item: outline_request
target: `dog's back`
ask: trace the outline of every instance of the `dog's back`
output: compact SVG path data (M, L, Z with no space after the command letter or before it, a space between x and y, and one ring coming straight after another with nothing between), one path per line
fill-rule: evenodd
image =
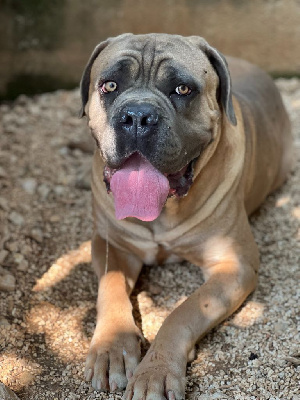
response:
M259 68L245 61L230 57L227 58L232 79L233 94L238 100L241 108L245 129L246 136L247 156L244 169L245 183L245 197L246 209L249 214L255 210L264 200L266 196L281 185L285 179L291 167L292 161L292 139L290 126L290 122L279 92L272 79L263 71Z

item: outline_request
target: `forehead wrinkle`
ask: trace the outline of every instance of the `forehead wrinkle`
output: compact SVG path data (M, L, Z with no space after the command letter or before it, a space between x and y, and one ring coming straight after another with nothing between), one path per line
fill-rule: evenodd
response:
M152 68L155 61L156 55L156 39L154 36L154 40L148 39L150 40L147 40L143 47L142 52L142 76L144 79L147 85L150 81L152 74Z
M172 61L172 58L168 56L163 56L158 59L157 64L153 72L153 76L154 78L158 76L159 71L164 63L170 61Z
M140 63L138 59L135 55L130 55L126 53L120 55L122 58L108 66L102 71L98 79L99 80L103 79L104 78L109 78L110 76L119 72L125 72L128 70L132 70L132 66L136 65L138 68L136 75L140 74L139 73L140 67ZM131 65L123 65L128 62L128 60Z

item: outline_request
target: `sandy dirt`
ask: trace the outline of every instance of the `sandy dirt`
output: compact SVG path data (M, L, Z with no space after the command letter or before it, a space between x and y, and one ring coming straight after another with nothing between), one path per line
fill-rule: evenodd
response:
M91 208L91 192L83 186L82 175L91 161L91 155L79 149L70 148L69 143L81 141L87 133L85 121L77 118L79 107L79 92L75 90L46 94L33 98L20 96L12 105L0 105L0 380L23 400L63 400L120 399L122 394L96 393L83 378L84 360L94 327L97 286L96 278L90 266ZM238 311L204 338L197 348L197 358L188 366L187 399L207 400L212 399L276 399L299 400L299 352L300 256L299 243L300 197L299 158L285 185L268 199L251 220L253 231L261 252L261 267L258 288ZM203 282L198 267L185 263L144 269L132 298L135 316L147 340L151 341L165 317ZM292 120L296 153L300 147L300 80L277 80Z

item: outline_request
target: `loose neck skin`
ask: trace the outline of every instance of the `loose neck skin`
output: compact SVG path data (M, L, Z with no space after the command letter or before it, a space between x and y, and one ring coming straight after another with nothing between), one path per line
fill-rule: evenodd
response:
M185 227L189 229L193 226L193 221L197 224L209 217L222 201L226 193L230 191L236 190L243 169L245 146L245 140L239 128L230 124L225 115L219 122L216 127L216 133L214 141L209 145L195 165L194 174L194 181L187 195L182 198L169 198L159 218L152 223L155 230L155 226L160 226L159 232L163 232L162 225L169 231L176 227L180 227L180 232L184 233ZM241 119L240 109L237 104L235 108L238 121L238 126ZM224 154L226 154L226 158L224 161ZM238 153L235 149L239 149Z

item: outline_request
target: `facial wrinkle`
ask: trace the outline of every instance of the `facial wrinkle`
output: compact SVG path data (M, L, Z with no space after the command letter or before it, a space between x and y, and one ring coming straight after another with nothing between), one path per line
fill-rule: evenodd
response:
M147 41L143 49L142 56L142 58L143 80L145 85L148 86L152 76L152 70L155 60L155 58L156 38L154 38L154 41L152 40Z

